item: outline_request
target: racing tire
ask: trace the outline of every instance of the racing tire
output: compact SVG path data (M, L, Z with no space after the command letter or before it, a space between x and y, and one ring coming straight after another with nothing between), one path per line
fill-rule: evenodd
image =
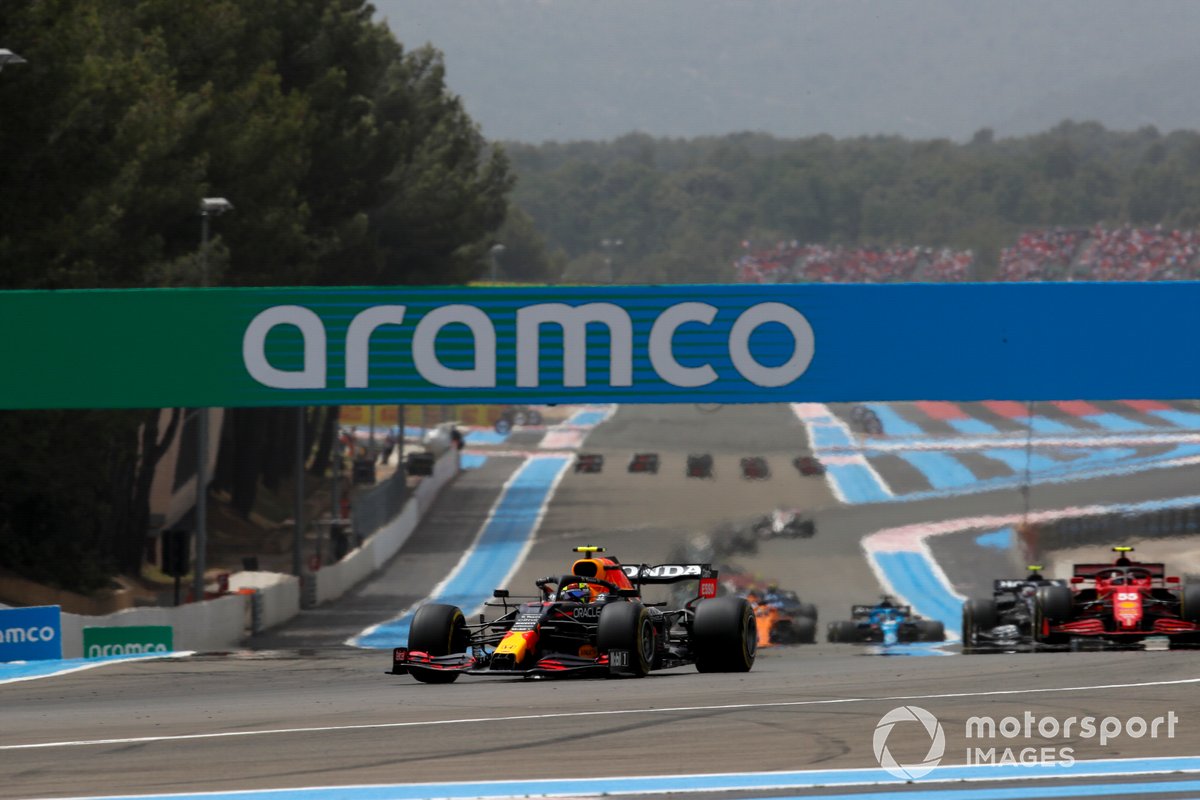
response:
M811 619L815 625L818 619L818 612L816 606L810 603L799 603L794 610L794 615L800 617L805 617Z
M852 643L861 641L861 637L858 626L855 622L848 620L843 620L830 623L827 632L827 641L833 643Z
M756 620L752 606L743 598L734 595L701 601L697 606L692 625L692 640L691 645L697 670L703 673L726 672L750 672L756 658L758 637Z
M529 422L528 414L524 410L514 412L513 417L513 426L520 427L526 426Z
M600 654L607 655L610 650L624 650L630 653L629 671L632 677L644 677L652 670L656 658L657 644L654 625L649 612L642 604L633 602L613 602L602 607L597 630L597 648Z
M1183 583L1179 592L1180 604L1179 614L1181 619L1188 622L1200 623L1200 582L1190 582Z
M977 645L977 635L980 630L994 628L998 622L998 614L994 600L990 598L970 598L964 603L962 611L962 644L965 649Z
M917 635L916 641L923 642L941 642L945 641L945 636L944 623L939 620L916 620Z
M502 417L494 423L494 431L498 434L505 435L511 432L512 428L512 423L507 417Z
M793 630L796 642L804 644L812 644L816 642L816 635L817 625L815 617L800 616L794 619L793 624Z
M458 607L446 604L427 604L416 611L411 624L409 639L409 650L427 652L432 656L443 656L467 651L470 639L462 611ZM459 672L417 668L410 668L410 672L417 681L434 684L453 683L459 676Z
M543 424L544 419L540 411L532 409L527 412L527 424L533 426L539 426Z
M1061 644L1069 638L1059 634L1043 634L1043 627L1047 624L1054 624L1067 621L1071 618L1072 608L1072 595L1070 589L1064 586L1039 586L1035 596L1035 614L1032 633L1035 641L1045 644Z

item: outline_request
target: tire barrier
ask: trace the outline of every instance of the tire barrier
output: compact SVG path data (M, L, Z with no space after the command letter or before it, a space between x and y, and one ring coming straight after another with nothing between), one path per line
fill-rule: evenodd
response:
M1135 514L1106 514L1067 518L1036 525L1036 535L1037 549L1042 552L1075 547L1085 542L1090 545L1119 545L1132 538L1151 539L1183 537L1200 533L1200 506L1169 508Z

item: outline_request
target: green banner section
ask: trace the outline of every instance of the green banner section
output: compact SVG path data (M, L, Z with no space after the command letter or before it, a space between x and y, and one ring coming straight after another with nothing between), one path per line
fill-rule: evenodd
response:
M173 649L173 628L169 626L127 626L123 627L83 627L83 653L86 658L97 658L111 656L162 653L170 653Z

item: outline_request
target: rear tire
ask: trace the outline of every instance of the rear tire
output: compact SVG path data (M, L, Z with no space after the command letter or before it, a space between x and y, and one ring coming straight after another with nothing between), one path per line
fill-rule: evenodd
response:
M430 604L422 607L415 613L410 627L409 644L410 651L421 651L433 656L443 656L466 651L469 646L470 638L462 611L458 607L445 604ZM410 672L416 680L427 683L451 683L458 679L460 673L456 671L443 671L410 667Z
M994 628L998 622L998 614L994 600L990 598L970 598L964 603L962 613L962 643L964 647L972 647L977 645L977 637L980 630Z
M815 644L817 624L815 617L797 617L793 623L797 643Z
M1196 623L1200 623L1200 583L1194 582L1183 583L1179 593L1180 603L1180 618L1185 621Z
M697 606L692 626L692 648L698 672L749 672L753 666L757 650L757 625L752 606L743 598L734 595L701 601Z
M655 660L657 644L653 622L647 609L641 603L627 602L615 602L605 605L601 610L597 633L597 648L600 654L607 655L610 650L627 650L630 654L630 669L633 677L643 677L651 671Z
M944 623L938 620L916 620L918 634L917 641L926 642L941 642L945 640L945 636Z
M793 612L795 616L810 618L815 624L818 620L818 612L816 606L810 603L800 603Z
M1035 598L1035 614L1033 636L1035 641L1046 644L1061 644L1068 638L1060 634L1043 634L1043 628L1047 623L1051 625L1067 621L1071 618L1072 604L1072 595L1070 589L1064 586L1039 586Z
M861 641L861 638L857 624L854 621L844 620L831 623L827 631L827 641L838 643L853 643Z

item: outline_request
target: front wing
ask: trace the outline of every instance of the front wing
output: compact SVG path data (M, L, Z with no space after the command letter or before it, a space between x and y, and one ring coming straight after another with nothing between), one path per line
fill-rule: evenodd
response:
M394 648L391 674L403 675L416 670L449 671L465 674L498 677L521 677L563 675L591 676L602 677L610 674L619 675L629 672L630 655L628 651L611 651L596 658L588 658L566 654L548 654L526 668L512 669L491 669L488 665L486 658L477 658L469 652L444 656L433 656L421 651L411 651L406 648Z

